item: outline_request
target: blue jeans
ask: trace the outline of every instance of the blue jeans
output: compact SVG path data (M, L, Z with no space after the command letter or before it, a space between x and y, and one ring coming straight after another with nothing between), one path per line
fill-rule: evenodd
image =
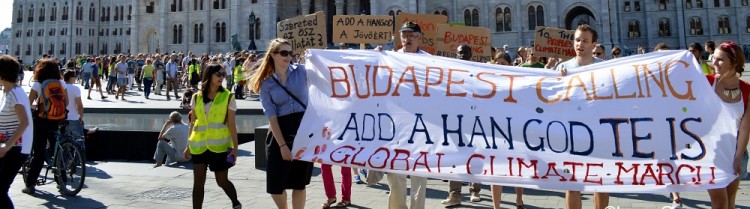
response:
M84 72L83 75L83 83L85 84L83 84L85 88L86 89L90 88L91 72Z
M109 78L107 85L107 91L109 92L114 90L112 89L116 86L115 84L117 81L116 77L111 76L107 77Z
M144 85L144 92L145 98L148 98L150 94L151 90L151 87L153 83L153 78L144 78L143 77L142 82Z

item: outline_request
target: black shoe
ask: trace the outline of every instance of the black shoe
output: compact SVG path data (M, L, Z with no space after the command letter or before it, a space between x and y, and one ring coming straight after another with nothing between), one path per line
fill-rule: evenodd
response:
M89 96L86 98L89 100L91 100L91 97Z
M33 187L25 187L22 191L23 193L28 194L30 195L35 193L35 188Z

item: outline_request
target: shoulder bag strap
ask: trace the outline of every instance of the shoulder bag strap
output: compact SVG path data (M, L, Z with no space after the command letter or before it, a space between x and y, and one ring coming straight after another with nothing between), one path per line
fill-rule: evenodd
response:
M290 96L296 101L305 109L306 109L306 105L292 93L285 87L282 85L281 84L277 78L273 76L271 76L278 85Z

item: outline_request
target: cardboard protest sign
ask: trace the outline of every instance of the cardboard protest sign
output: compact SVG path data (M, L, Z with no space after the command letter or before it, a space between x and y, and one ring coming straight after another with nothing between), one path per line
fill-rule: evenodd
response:
M457 47L463 44L466 44L470 46L472 50L472 56L470 60L480 62L487 62L491 60L491 42L491 33L488 28L467 26L444 24L439 24L437 31L437 47L435 55L453 58L456 58Z
M400 48L401 41L399 32L401 27L405 22L410 21L417 23L422 31L422 41L419 48L426 52L431 54L435 54L436 50L436 44L437 24L445 24L448 20L447 16L442 15L430 14L418 14L406 13L402 12L396 16L395 36L396 40L395 46L400 46L395 48Z
M573 47L574 34L575 30L565 30L557 28L553 28L537 26L535 30L534 51L536 57L551 57L549 58L557 57L562 58L565 60L572 58L576 55L575 50Z
M390 42L393 34L394 20L392 16L349 15L337 15L333 17L333 41L343 43L372 43L381 44Z
M291 42L294 53L300 53L309 48L318 48L322 49L327 47L327 41L326 22L324 13L321 11L313 14L295 17L283 20L277 23L277 37L287 39Z
M309 91L309 102L296 137L292 152L294 159L422 177L552 190L566 190L629 193L662 193L680 191L696 191L724 187L736 178L732 165L740 114L734 114L727 105L705 106L722 102L708 83L693 55L687 51L667 51L627 57L571 69L568 75L561 77L559 72L480 63L429 55L365 50L310 50L306 62Z

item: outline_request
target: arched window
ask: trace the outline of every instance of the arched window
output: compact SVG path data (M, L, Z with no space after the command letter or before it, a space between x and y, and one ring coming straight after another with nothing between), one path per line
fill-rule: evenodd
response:
M101 7L100 12L101 10L100 17L100 21L106 21L106 7Z
M718 21L719 30L719 34L731 34L731 26L729 22L729 18L726 16L722 16L724 17L719 17L719 23Z
M750 17L749 15L746 19L746 30L749 34L750 32Z
M666 18L665 18L658 20L659 26L659 36L662 37L666 37L671 36L671 31L670 20Z
M45 6L47 6L43 3L39 10L39 16L38 18L39 22L44 22L46 13L45 13L46 11Z
M730 7L730 0L725 0L724 3L725 3L725 7Z
M178 44L182 44L183 42L183 38L184 34L183 32L183 28L182 24L179 24L178 27L178 34L177 41L178 39Z
M496 23L495 24L496 28L495 28L497 32L504 32L511 31L511 11L509 7L497 7L495 11L495 19Z
M720 0L714 0L714 7L718 7L716 8L720 7Z
M395 16L395 12L392 10L390 11L389 11L388 15L391 16Z
M528 9L528 30L535 30L536 24L536 11L534 7L533 6L529 6Z
M178 33L178 27L179 26L175 25L173 27L173 39L172 44L177 44L178 42L178 37L177 39Z
M95 21L95 8L93 3L91 3L89 11L89 21Z
M543 6L539 5L536 8L537 12L536 10L537 19L536 17L537 22L537 26L545 26L544 10Z
M197 23L195 24L194 25L194 36L193 36L194 38L193 43L198 43L198 39L200 34L199 33L199 28Z
M468 26L479 26L479 24L478 9L472 9L474 10L466 9L464 11L464 15L465 25Z
M631 38L639 38L640 36L640 25L638 20L631 20L628 25L628 37Z
M529 19L528 20L528 26L529 26L528 30L533 30L538 26L543 26L545 25L544 20L544 9L542 5L534 6L533 5L528 7L528 15Z
M128 9L128 13L127 20L131 20L132 12L133 12L132 9L133 11L132 5L129 5Z
M107 12L106 17L106 21L110 21L111 13L111 7L107 7L106 10L106 14Z
M749 2L749 0L741 0L741 5L744 6L748 6Z
M695 0L696 4L696 6L695 4L696 8L703 8L703 1L701 0Z
M23 21L23 7L22 4L19 8L18 13L16 17L16 22L18 23L22 23ZM15 48L18 49L18 48L19 47Z
M690 20L690 34L693 35L703 35L702 26L702 22L700 17L692 17Z
M226 42L227 32L226 24L227 23L223 22L221 24L221 42Z
M26 21L30 22L33 22L34 17L33 13L34 15L34 11L33 4L32 3L30 10L29 8L28 16L28 20Z
M217 22L215 25L215 42L221 42L221 23Z
M686 0L685 6L687 9L691 9L692 7L692 0Z
M119 11L119 7L115 7L115 13L113 22L114 21L118 21L119 19L120 14Z
M199 25L199 41L200 43L204 43L204 26L201 22Z
M663 11L667 9L667 4L666 0L659 0L658 4L659 6L659 10Z
M439 15L443 15L447 17L448 15L448 14L447 10L443 9L439 9L435 11L434 14Z
M69 16L69 8L67 4L67 3L66 1L65 6L63 6L62 13L62 20L68 20Z

